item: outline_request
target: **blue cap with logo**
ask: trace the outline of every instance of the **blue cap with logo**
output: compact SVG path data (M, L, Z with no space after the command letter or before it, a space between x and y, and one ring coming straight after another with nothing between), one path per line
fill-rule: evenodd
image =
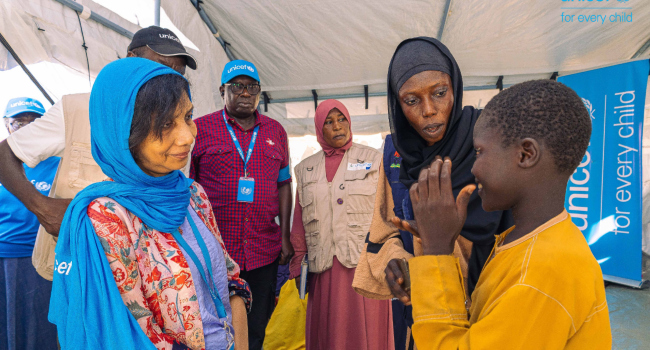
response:
M46 112L41 102L35 99L30 98L26 97L20 97L9 100L5 112L3 116L5 118L12 118L17 115L22 113L29 112L38 114L42 116Z
M243 60L235 60L226 64L222 73L221 79L221 83L223 84L227 83L234 78L243 75L248 76L260 82L259 76L255 65L250 62Z

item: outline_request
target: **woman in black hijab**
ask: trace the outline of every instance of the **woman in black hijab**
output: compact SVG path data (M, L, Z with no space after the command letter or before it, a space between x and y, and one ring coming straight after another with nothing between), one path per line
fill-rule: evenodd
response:
M451 158L453 164L452 181L454 196L467 185L476 182L471 170L474 162L473 129L480 111L470 106L462 106L463 85L461 72L453 56L440 41L426 36L404 40L397 48L390 64L388 75L388 96L389 118L394 146L401 157L400 181L409 188L417 181L421 169L428 166L436 156ZM397 261L402 258L409 259L414 255L404 250L395 224L402 225L393 215L392 193L384 175L378 186L373 221L367 240L367 244L358 266L353 287L362 295L382 299L395 296L405 303L411 304L404 290L403 279ZM510 212L485 212L482 208L480 196L474 191L470 200L467 219L461 233L462 237L473 243L469 260L467 281L469 292L473 290L482 269L494 245L495 236L508 228L513 224ZM413 213L410 201L407 195L406 212ZM415 255L421 252L421 247L416 244ZM414 219L408 217L399 219Z
M400 180L409 188L418 178L421 169L428 166L436 156L450 157L454 166L452 173L452 181L454 196L467 185L476 182L471 172L475 157L473 142L473 128L481 111L469 106L462 107L463 84L461 72L454 58L447 48L435 38L421 37L403 41L396 50L389 69L388 100L390 125L395 147L402 157ZM513 223L510 213L484 211L477 192L472 194L468 208L468 217L460 235L473 243L472 253L469 264L468 281L470 293L474 288L481 270L493 248L494 236L509 228ZM418 99L405 88L411 88L415 92L433 89L433 93L447 89L445 83L436 85L436 77L451 84L451 90L445 92L453 104L446 125L440 125L437 131L435 127L444 116L428 115L426 108L414 108L408 104ZM432 112L442 114L443 108Z

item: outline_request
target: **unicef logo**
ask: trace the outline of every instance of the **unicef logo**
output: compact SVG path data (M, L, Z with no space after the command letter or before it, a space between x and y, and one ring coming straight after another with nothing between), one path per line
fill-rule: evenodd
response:
M625 3L629 1L630 0L616 0L621 3Z
M241 188L241 192L243 195L247 195L247 196L251 194L252 192L252 188L248 187L243 187Z
M30 107L28 106L35 107L39 108L38 107L42 108L43 107L34 102L30 101L20 101L10 105L10 108L14 108L18 106L25 106Z
M255 72L254 68L252 66L244 65L234 65L234 66L230 68L227 72L227 73L231 73L232 71L237 70L246 69L251 72Z
M584 98L582 98L582 100L592 119L595 119L594 115L595 111L590 101Z
M40 191L45 191L50 190L51 186L49 183L45 182L38 182L34 184L35 188Z

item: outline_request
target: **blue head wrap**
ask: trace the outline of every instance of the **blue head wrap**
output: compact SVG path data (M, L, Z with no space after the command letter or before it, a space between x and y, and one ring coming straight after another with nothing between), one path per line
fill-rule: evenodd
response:
M68 208L61 226L57 245L55 267L49 314L49 320L57 326L61 349L156 349L125 305L118 290L101 243L87 214L87 208L92 201L101 197L110 197L143 221L149 227L162 232L172 232L183 223L189 205L191 180L178 170L161 177L153 177L145 174L135 162L130 152L128 142L137 93L146 82L155 77L167 74L180 74L167 67L149 60L138 58L125 58L110 63L101 70L92 88L89 111L90 115L92 154L104 173L114 180L93 184L78 193Z

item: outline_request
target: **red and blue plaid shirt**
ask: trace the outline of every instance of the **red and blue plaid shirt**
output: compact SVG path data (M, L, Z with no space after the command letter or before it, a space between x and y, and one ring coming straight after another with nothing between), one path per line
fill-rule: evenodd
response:
M274 218L279 215L279 193L278 188L291 182L288 171L290 160L287 135L283 127L276 121L257 112L255 125L260 127L253 151L247 167L249 176L255 180L254 199L252 203L237 202L238 184L240 177L244 177L244 164L226 127L221 110L195 119L198 131L192 155L190 177L202 185L208 195L223 239L228 253L239 265L241 269L249 271L272 263L279 256L282 244L280 228ZM237 122L226 114L227 118L246 156L254 128L244 131Z

